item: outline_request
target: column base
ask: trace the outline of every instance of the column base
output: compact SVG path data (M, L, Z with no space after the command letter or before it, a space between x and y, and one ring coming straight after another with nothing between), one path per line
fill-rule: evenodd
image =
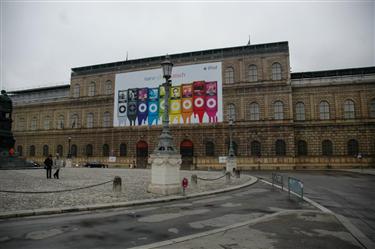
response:
M171 195L181 193L180 173L181 157L179 154L162 154L156 153L150 155L149 162L151 165L151 182L147 190L152 193L164 195Z
M235 157L227 157L226 168L226 172L228 172L233 173L233 169L236 169L237 167L237 162Z

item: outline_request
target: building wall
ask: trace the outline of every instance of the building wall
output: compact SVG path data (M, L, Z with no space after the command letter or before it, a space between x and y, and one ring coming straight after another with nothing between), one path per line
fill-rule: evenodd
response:
M181 142L186 139L193 142L194 155L191 167L222 167L218 161L218 157L227 155L229 137L228 116L228 104L234 104L236 108L236 119L233 136L237 149L239 167L250 169L261 168L267 169L282 168L287 169L303 167L313 168L318 167L339 167L365 165L374 165L375 149L375 117L370 117L370 102L375 99L375 74L334 76L291 79L289 57L288 51L273 51L250 55L238 54L228 55L219 60L222 61L223 81L225 77L225 69L231 66L234 70L234 83L223 82L223 100L224 122L217 124L172 125L174 141L178 148ZM70 97L60 98L60 101L17 104L14 109L14 119L13 128L17 146L22 146L24 155L39 161L43 160L43 146L48 145L50 154L56 153L58 145L63 145L63 155L68 154L68 137L71 137L71 145L77 145L78 153L74 159L77 163L92 160L108 161L108 157L103 155L103 144L109 145L111 155L117 156L117 164L128 165L136 158L136 146L139 141L145 141L151 154L155 147L162 127L103 127L104 123L103 117L105 112L109 112L112 126L113 108L113 92L116 73L155 68L156 66L151 63L141 67L110 69L101 72L83 73L72 73L70 92ZM347 144L351 138L359 142L359 152L365 156L362 160L348 155ZM355 102L355 119L344 119L344 102L349 99ZM319 103L324 100L330 104L330 120L319 120ZM322 156L322 140L330 139L333 144L333 156ZM260 120L250 120L250 103L258 103L260 111ZM307 141L308 156L298 156L296 143L300 140ZM305 106L305 120L297 121L295 107L298 102L303 102ZM281 80L272 80L272 66L275 62L280 63L282 70ZM283 103L283 120L275 120L274 105L277 100ZM286 155L277 156L275 144L278 139L286 142ZM251 144L254 140L261 143L261 156L251 155ZM202 60L181 58L176 60L176 65L202 63ZM256 65L258 79L254 82L249 80L249 65ZM206 156L206 142L214 142L214 156ZM94 115L94 128L87 128L87 117L90 112ZM93 156L88 158L85 149L88 144L93 145ZM121 143L126 144L127 152L126 156L120 157L120 147ZM50 129L44 129L44 120L46 116L51 117ZM73 114L79 115L76 129L71 127ZM95 96L89 96L89 85L95 83ZM20 118L26 119L26 128L20 129L19 122ZM205 57L204 62L218 61L216 56ZM74 96L74 88L78 84L81 92L78 97ZM29 148L33 144L36 149L35 156L30 156ZM62 114L64 118L64 128L59 127L59 118ZM32 118L37 118L37 127L32 131ZM106 84L110 84L112 91L108 93Z

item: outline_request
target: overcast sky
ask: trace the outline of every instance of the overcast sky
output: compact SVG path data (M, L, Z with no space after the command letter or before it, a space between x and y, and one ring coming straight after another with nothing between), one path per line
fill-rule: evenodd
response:
M284 41L289 41L291 67L293 72L335 69L355 67L375 66L375 1L338 1L324 2L320 1L310 2L285 1L255 2L179 2L175 3L167 2L88 2L14 1L1 1L1 88L11 90L70 83L70 68L125 60L127 51L130 59L134 59L161 55L210 49L246 45L250 34L252 44L257 44Z

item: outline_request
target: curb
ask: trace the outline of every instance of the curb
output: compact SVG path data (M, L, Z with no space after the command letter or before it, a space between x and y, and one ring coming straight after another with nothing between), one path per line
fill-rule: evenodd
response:
M335 213L329 209L308 198L304 196L303 200L309 203L323 212L326 213L333 215L349 232L357 241L362 246L367 249L374 248L375 248L375 243L374 243L356 227L344 216ZM272 183L262 179L262 182L267 184L272 185ZM282 189L281 186L277 185L278 184L273 184L276 188ZM289 191L285 188L283 190L287 192ZM291 191L291 193L296 195L295 193Z
M9 212L4 212L0 213L0 219L6 219L10 218L23 217L45 215L58 214L76 212L87 211L116 208L136 206L143 205L160 203L178 200L183 200L198 197L210 195L232 191L240 189L255 184L259 179L253 176L248 176L250 177L249 181L243 184L222 189L208 191L186 195L185 196L179 195L175 195L166 197L162 197L153 199L148 199L123 202L110 203L90 205L82 205L70 207L56 208L35 209L29 210L24 210Z

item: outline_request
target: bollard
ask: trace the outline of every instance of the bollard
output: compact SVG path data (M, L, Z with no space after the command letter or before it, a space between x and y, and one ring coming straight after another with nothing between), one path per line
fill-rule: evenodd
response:
M226 184L229 184L231 181L230 176L231 178L231 173L230 172L226 172Z
M191 174L191 180L192 186L196 186L197 184L197 179L198 181L197 175L193 174L192 176Z
M114 180L113 181L113 192L117 193L121 193L122 189L122 180L119 176L115 176Z
M240 169L237 169L235 172L236 178L240 178Z

